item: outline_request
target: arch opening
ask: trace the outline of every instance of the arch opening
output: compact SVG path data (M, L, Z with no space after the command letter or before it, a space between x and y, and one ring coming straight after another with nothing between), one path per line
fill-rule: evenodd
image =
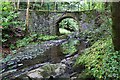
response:
M63 17L65 18L61 18L56 24L57 24L57 35L64 35L72 33L79 30L79 24L77 20L75 18L71 17Z

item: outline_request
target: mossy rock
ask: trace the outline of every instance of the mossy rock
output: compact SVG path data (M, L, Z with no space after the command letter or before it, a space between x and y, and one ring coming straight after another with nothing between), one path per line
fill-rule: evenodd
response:
M95 79L90 73L86 71L82 71L79 75L78 78L81 80L95 80Z

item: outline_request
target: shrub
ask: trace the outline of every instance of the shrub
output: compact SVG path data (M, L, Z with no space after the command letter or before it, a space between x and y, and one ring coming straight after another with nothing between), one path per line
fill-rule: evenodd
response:
M90 75L92 74L95 78L99 79L110 80L116 80L120 79L120 62L119 64L120 58L120 51L114 51L111 38L106 38L108 39L103 39L96 42L89 48L88 48L83 52L85 53L80 56L79 57L76 62L76 64L83 65L85 65L86 69L84 70L88 72L85 73L90 73Z
M21 32L16 31L18 30L18 29L22 31L22 30L17 27L19 26L20 28L23 24L23 22L18 20L17 20L19 13L14 10L13 3L11 2L1 2L0 4L3 6L0 6L0 10L2 11L0 14L1 14L0 17L1 22L0 26L2 26L2 40L1 41L3 46L7 46L8 47L13 46L14 43L18 37L17 35ZM14 39L14 41L10 40L13 39Z

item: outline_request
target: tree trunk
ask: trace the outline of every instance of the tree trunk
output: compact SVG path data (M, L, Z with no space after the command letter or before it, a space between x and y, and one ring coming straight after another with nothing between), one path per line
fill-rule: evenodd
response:
M120 50L120 2L114 2L113 1L111 10L112 12L112 23L113 21L112 26L112 36L114 48L116 51Z
M17 11L19 8L20 0L18 0L17 5Z
M13 5L16 10L16 3L14 2L13 1Z
M29 21L29 9L30 5L29 0L27 0L27 4L26 17L26 34L28 34Z
M41 8L44 2L44 0L41 0Z

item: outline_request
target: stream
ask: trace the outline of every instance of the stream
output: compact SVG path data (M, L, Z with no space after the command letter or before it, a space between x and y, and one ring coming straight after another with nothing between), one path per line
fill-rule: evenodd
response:
M0 73L1 80L37 80L53 78L70 78L74 80L74 78L77 78L79 70L76 69L78 68L73 68L73 66L75 62L76 58L79 54L71 55L73 56L68 55L64 55L62 52L60 45L63 44L68 41L67 39L64 39L60 40L56 40L46 41L41 44L32 45L28 45L28 46L18 51L18 53L11 58L8 62L2 63L1 62L2 66L2 71ZM85 44L83 44L79 47L85 47ZM77 51L76 53L78 53Z

